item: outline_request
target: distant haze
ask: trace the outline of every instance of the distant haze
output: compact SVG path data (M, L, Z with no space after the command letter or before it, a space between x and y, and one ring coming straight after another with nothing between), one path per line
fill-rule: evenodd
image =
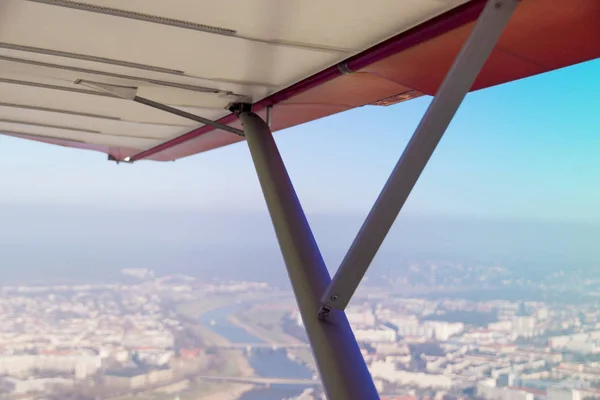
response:
M586 278L599 275L600 201L599 137L600 59L468 94L403 208L401 215L368 274L399 272L415 263L447 261L474 266L501 265L533 279L560 268ZM286 275L248 148L244 142L169 163L141 162L131 165L106 162L106 155L0 136L0 283L113 280L124 267L150 267L159 273L184 272L207 279L214 277L259 280L287 285ZM432 99L427 96L388 107L361 107L275 133L275 138L291 178L314 227L314 231L331 271L336 269Z
M207 279L213 278L262 280L284 285L287 280L274 233L267 213L216 213L185 211L133 211L101 209L88 207L56 208L41 206L0 206L0 284L113 280L119 276L120 269L130 267L146 267L155 269L159 274L184 273ZM510 268L529 269L543 273L557 268L582 267L589 268L600 267L596 241L600 236L600 225L528 220L504 220L402 216L398 220L375 261L371 273L384 272L398 267L401 263L423 260L444 260L468 263L501 264ZM335 270L361 224L363 216L334 216L312 215L310 219L316 236L331 271Z

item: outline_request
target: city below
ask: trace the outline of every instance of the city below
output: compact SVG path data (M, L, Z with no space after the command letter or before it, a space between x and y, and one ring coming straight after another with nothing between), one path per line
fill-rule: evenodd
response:
M262 282L204 280L186 275L156 276L152 269L123 269L120 283L2 287L0 293L0 399L12 400L102 400L283 399L312 400L325 399L303 326L290 292ZM600 398L600 310L597 305L600 281L591 278L584 280L556 271L539 280L522 278L502 267L468 267L452 263L424 263L412 265L398 277L380 276L364 286L346 312L382 399L438 399L551 400ZM526 298L519 298L518 293L530 293Z

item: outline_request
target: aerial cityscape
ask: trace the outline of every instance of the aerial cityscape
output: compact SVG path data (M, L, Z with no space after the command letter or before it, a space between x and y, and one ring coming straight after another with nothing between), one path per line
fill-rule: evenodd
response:
M182 274L158 276L153 270L142 268L122 269L120 282L106 283L3 286L0 299L0 391L6 400L79 399L153 399L243 399L320 399L324 397L300 317L290 292L264 282L206 280ZM414 263L395 275L381 275L359 292L346 311L382 399L566 399L600 398L600 312L596 304L600 293L600 279L580 279L576 270L555 272L537 280L528 280L501 266L466 265L445 261Z
M0 0L0 311L0 400L600 400L600 157L600 78L600 0L527 0L232 1Z

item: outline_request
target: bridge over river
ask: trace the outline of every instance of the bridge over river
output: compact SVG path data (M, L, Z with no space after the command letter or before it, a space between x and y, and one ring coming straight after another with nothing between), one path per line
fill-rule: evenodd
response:
M304 343L229 343L225 344L208 346L212 348L227 349L275 349L273 350L280 349L310 348L308 343Z
M320 380L285 378L275 378L253 377L239 377L217 376L195 376L196 379L199 379L211 381L255 384L268 386L275 385L286 385L309 386L316 387L321 385Z

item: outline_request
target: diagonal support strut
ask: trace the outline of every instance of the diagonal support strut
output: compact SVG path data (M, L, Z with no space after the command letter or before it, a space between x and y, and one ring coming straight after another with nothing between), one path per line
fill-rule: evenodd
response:
M490 0L486 5L469 37L458 55L399 160L336 273L331 283L321 298L322 307L319 314L325 315L333 309L344 310L367 270L413 188L460 105L479 73L500 37L520 0Z
M242 130L187 112L143 97L137 96L137 88L135 87L121 86L83 80L79 79L75 83L105 92L117 97L128 100L132 100L138 103L176 115L188 119L225 131L235 134L239 136L244 136L244 132Z
M239 117L242 123L250 151L273 224L300 312L326 393L329 400L377 400L379 397L346 316L343 311L333 311L327 321L320 320L316 312L320 305L319 299L331 281L331 279L285 167L269 127L258 115L248 111L239 111Z
M244 136L244 132L241 130L206 118L172 107L166 105L140 96L135 96L133 99L134 101L148 106L157 109L189 119L203 124L208 125L221 130L229 132L239 136Z

